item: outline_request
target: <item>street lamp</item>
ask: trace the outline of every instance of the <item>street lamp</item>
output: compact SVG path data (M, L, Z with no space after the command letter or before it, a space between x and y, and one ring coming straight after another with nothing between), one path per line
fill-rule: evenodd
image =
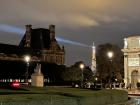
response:
M95 81L99 80L97 79L99 78L95 77Z
M96 89L97 87L97 85L96 87L98 78L96 76L95 78L95 84L94 85Z
M112 50L111 52L110 50L107 54L110 60L112 60L113 54Z
M107 53L108 59L109 57L110 65L109 76L109 80L110 88L112 88L112 80L110 79L112 79L111 66L112 62L112 58L114 54L112 51L110 51Z
M82 72L81 78L82 76L81 81L81 86L83 89L83 71L84 67L85 67L83 63L80 64L80 68Z
M29 70L29 65L30 59L31 59L29 55L26 55L24 58L25 61L27 65L26 68L25 78L25 82L28 82L29 71L28 68Z

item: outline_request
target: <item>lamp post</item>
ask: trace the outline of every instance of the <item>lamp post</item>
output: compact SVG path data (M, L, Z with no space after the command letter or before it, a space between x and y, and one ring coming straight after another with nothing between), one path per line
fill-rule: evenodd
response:
M111 67L112 63L112 58L114 53L111 51L110 50L107 54L107 55L109 59L110 64L109 73L109 83L111 90L112 88L112 79L111 81L112 77Z
M83 89L83 71L84 67L85 67L83 63L82 64L81 62L80 67L82 73L81 78L81 86Z
M94 83L95 87L96 89L97 87L97 82L98 78L96 76L95 79L95 85Z
M26 66L25 81L26 82L28 82L29 70L28 71L29 67L30 57L31 56L27 55L24 57L24 59L27 65Z

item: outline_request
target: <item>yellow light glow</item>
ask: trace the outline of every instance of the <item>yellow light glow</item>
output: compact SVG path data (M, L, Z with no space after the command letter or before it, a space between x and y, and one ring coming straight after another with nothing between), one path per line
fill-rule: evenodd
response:
M83 69L84 68L84 64L80 64L80 68Z
M26 62L30 62L30 56L28 55L27 54L24 58Z

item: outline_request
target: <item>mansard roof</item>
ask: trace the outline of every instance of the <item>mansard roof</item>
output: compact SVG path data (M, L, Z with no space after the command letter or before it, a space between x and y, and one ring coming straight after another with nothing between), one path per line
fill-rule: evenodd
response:
M31 48L36 49L49 48L50 44L50 34L49 36L50 32L48 29L40 28L36 28L38 29L31 29L31 41L30 39L31 43L30 44ZM25 44L25 37L27 36L24 35L19 45L19 46L23 47Z
M47 29L40 28L36 29L32 29L31 38L31 47L34 49L41 49L45 48L49 49L50 45L50 41L51 43L50 38L50 31Z
M24 47L27 39L26 40L26 35L29 34L30 34L30 47L33 49L39 50L44 49L50 50L51 49L56 49L60 50L61 49L58 43L57 42L56 38L55 37L55 28L54 30L50 29L41 28L33 29L31 28L31 24L30 27L26 27L26 31L19 45L20 47ZM56 48L53 47L55 46Z
M0 43L0 54L13 54L22 55L27 53L28 54L36 55L37 53L37 55L40 54L40 50L45 50L43 49L48 50L61 50L61 48L57 42L56 37L55 39L55 28L54 30L52 29L56 26L53 25L52 24L50 29L38 28L34 29L30 28L31 26L32 25L28 25L30 29L30 35L31 35L30 40L30 47L26 47L24 46L26 41L26 34L28 34L27 31L29 32L29 31L26 26L26 30L25 34L22 39L19 45L12 45ZM63 50L65 49L63 48L62 48ZM54 35L54 36L50 36L53 35Z

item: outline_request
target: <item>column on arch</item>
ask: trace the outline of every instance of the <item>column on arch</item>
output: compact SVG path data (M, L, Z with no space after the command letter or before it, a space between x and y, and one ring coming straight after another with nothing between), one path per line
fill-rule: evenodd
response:
M124 79L125 87L127 87L129 82L128 73L128 55L124 55Z

